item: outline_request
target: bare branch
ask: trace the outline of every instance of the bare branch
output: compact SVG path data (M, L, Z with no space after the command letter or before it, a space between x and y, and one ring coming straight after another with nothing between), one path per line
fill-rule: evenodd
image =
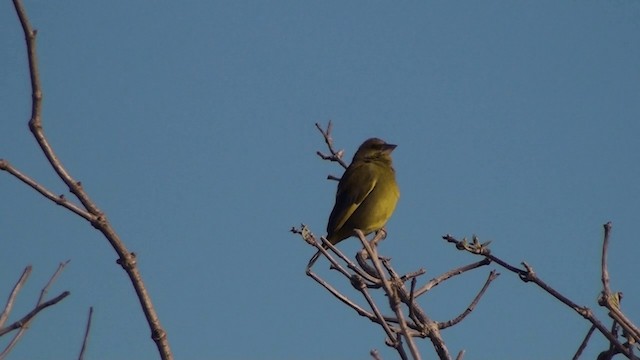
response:
M59 263L58 267L54 273L50 278L47 283L43 288L41 291L40 296L38 300L38 304L42 302L52 284L54 283L66 266L70 261L71 260L67 260L64 262Z
M356 229L355 231L363 246L366 250L377 272L378 278L382 281L383 287L389 299L392 310L396 313L402 333L407 341L409 348L414 359L419 359L421 358L412 336L409 333L404 315L400 306L400 302L396 289L392 287L391 282L387 279L381 262L379 258L375 247L370 245L362 231ZM401 347L399 340L395 346L397 350ZM379 232L376 236L381 238L384 234L383 232ZM373 243L377 242L374 237Z
M328 250L332 252L348 265L346 266L355 272L360 276L366 279L368 283L367 287L379 287L380 285L378 280L372 277L365 271L357 266L345 255L336 247L323 237L318 241L314 234L308 229L306 225L302 224L300 229L293 227L290 231L295 234L299 234L306 242L318 250L314 256L310 260L307 266L307 271L310 270L318 259L320 255L324 255L329 261L333 269L334 267L347 277L350 276L347 271L342 268L335 258L332 257Z
M586 347L591 336L595 330L597 328L593 325L592 325L586 335L579 347L574 355L572 359L574 360L578 360L582 353Z
M57 195L45 187L28 176L24 174L11 165L7 160L0 159L0 170L6 171L45 197L58 205L62 206L91 222L95 221L96 217L68 200L64 195Z
M12 310L16 298L19 292L28 279L32 271L32 266L30 265L24 268L24 270L21 276L15 285L10 294L2 314L0 314L0 328L2 328L6 322L7 319Z
M344 153L342 150L336 151L333 146L333 140L331 136L332 127L332 123L330 120L325 131L318 122L315 125L322 135L326 144L331 155L326 155L319 151L316 154L324 160L338 162L345 170L348 166L342 158ZM338 180L340 179L329 175L328 179L334 180Z
M20 0L12 0L20 21L25 37L27 49L32 92L32 111L29 123L29 128L54 171L67 186L69 190L80 202L90 216L61 200L55 202L82 216L104 235L118 255L117 263L121 265L129 277L138 298L151 332L151 336L156 344L159 354L163 360L173 359L166 332L162 326L137 266L135 254L129 251L119 237L103 213L84 190L81 183L71 176L55 153L44 132L41 115L42 105L42 94L36 50L36 32L32 27L29 21L25 10ZM41 186L34 186L35 182L27 183L28 177L17 177L53 201L52 193L46 190ZM6 171L8 162L4 162ZM12 175L17 176L17 172Z
M627 336L632 338L634 343L640 343L640 331L626 315L620 311L620 305L621 293L612 293L610 286L610 279L608 271L607 258L610 235L612 228L612 222L608 222L603 225L604 229L604 235L602 251L601 266L601 278L603 286L602 294L598 302L602 306L606 307L609 311L608 315L618 323L624 330Z
M378 351L379 350L374 349L370 351L370 354L374 360L382 360Z
M422 287L416 291L416 298L423 294L427 292L434 287L447 280L455 276L460 275L466 272L480 267L485 266L491 263L490 259L485 258L481 261L460 267L449 271L431 280L426 284Z
M361 316L366 317L375 322L377 321L376 317L359 306L338 291L332 286L321 278L316 274L310 270L308 270L307 275L314 279L317 282L326 289L339 300L348 306L352 308Z
M90 332L92 320L93 311L93 307L90 307L84 336L83 339L81 350L78 358L79 360L83 360L84 359L84 355L87 347L89 334Z
M428 337L441 360L450 359L450 355L442 337L437 323L431 319L426 314L415 301L412 301L411 296L405 287L403 282L398 280L399 276L398 275L389 264L389 260L381 258L380 259L396 284L397 293L399 296L401 301L409 308L409 312L412 318L421 328L421 335ZM373 238L372 243L376 241L376 238Z
M609 241L609 237L612 226L611 222L608 222L603 225L604 229L604 237L602 249L601 266L601 279L603 286L604 295L609 296L611 293L609 282L610 281L608 272L607 259L608 247Z
M62 300L69 295L70 295L70 291L65 291L53 299L43 302L38 305L30 312L21 319L2 329L0 329L0 336L2 336L9 332L13 331L13 330L25 327L39 312L48 307L56 304Z
M545 291L572 309L592 324L615 346L616 350L631 359L637 358L615 338L588 307L578 305L547 284L537 276L535 272L531 266L524 262L522 264L525 269L520 269L491 254L484 244L479 244L475 238L473 244L468 244L466 240L458 241L452 235L447 234L442 237L445 241L456 244L457 249L486 257L508 270L518 275L521 280L525 282L532 282Z
M17 343L27 330L30 323L37 314L42 310L47 307L55 304L71 293L66 291L54 299L44 302L44 299L49 289L69 261L68 259L67 261L60 263L57 269L50 278L45 286L41 290L40 295L36 303L36 306L29 314L25 315L22 319L15 322L11 325L5 328L0 327L0 336L16 329L19 329L0 355L0 360L5 358ZM31 272L31 266L28 266L19 281L19 287L16 283L17 288L22 287ZM15 287L10 297L12 303L17 292Z
M493 270L492 270L489 275L483 286L471 303L464 312L454 319L450 321L444 323L440 323L439 326L440 329L444 329L455 325L462 321L465 317L473 311L477 305L479 301L484 294L488 288L491 282L497 278L500 274Z

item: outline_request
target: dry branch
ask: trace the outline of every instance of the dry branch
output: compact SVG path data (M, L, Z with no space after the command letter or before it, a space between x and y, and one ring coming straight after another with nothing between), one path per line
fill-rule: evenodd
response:
M62 196L58 196L12 166L5 160L0 159L0 170L4 170L28 185L53 202L64 207L88 221L91 225L103 234L118 255L117 263L125 270L133 286L151 331L151 336L155 343L161 358L167 360L173 358L165 330L161 325L159 318L138 269L136 255L128 250L104 214L83 188L81 183L71 176L55 153L44 132L41 115L43 94L40 81L36 44L36 38L37 32L30 23L25 9L20 0L12 0L23 30L27 49L32 92L32 106L31 117L28 123L29 128L52 168L67 186L69 190L82 205L74 204Z
M475 236L470 244L466 239L458 240L451 235L447 234L442 237L447 242L455 244L457 249L482 256L515 274L525 283L533 283L550 295L557 299L580 315L591 323L593 328L597 329L611 344L610 354L622 354L629 359L638 359L633 353L633 343L621 343L616 334L605 327L603 323L595 316L590 308L579 305L539 278L532 267L525 262L521 263L524 268L519 268L492 254L487 247L487 243L481 244ZM611 222L604 224L605 231L603 243L602 260L602 275L603 291L599 301L600 305L607 307L610 311L609 315L625 329L625 333L636 342L640 334L635 326L619 309L619 297L611 293L609 286L609 277L607 269L607 249L611 227ZM576 355L579 356L590 337L590 335L585 338Z
M91 326L93 313L93 307L90 307L89 310L85 332L83 339L81 350L78 358L79 360L83 360L87 348L89 335L90 333Z
M23 272L20 278L12 290L6 305L0 317L0 337L13 331L18 330L0 355L0 360L4 359L11 351L26 332L30 324L39 313L46 308L54 305L66 298L71 292L65 291L56 297L47 301L44 300L50 288L69 261L68 260L61 263L45 285L41 290L39 297L34 308L20 319L14 322L7 327L3 327L13 307L16 298L19 292L26 282L32 270L32 266L27 266Z
M390 260L379 255L376 246L387 234L383 228L370 240L359 230L354 231L362 244L362 250L357 253L354 261L346 256L324 238L317 239L306 226L302 224L300 228L291 228L292 232L300 235L305 242L318 250L307 265L306 274L318 283L341 302L351 308L360 315L381 326L386 336L386 345L394 348L401 359L421 359L415 338L428 338L440 359L452 359L439 330L457 324L472 312L490 284L497 276L496 272L491 273L481 289L468 307L454 319L444 322L433 321L415 301L434 287L453 277L489 264L489 260L484 260L451 270L420 287L416 287L419 277L425 274L425 270L421 269L401 276L393 269ZM349 283L364 299L366 306L359 304L319 276L312 268L320 256L327 259L330 265L329 269L336 271L347 279ZM332 123L330 122L325 130L316 122L316 127L322 135L330 156L318 150L317 155L326 160L339 163L343 168L348 168L342 159L344 152L335 150L331 135ZM388 307L393 313L392 317L383 315L382 307L374 301L371 291L383 291L388 301ZM369 354L375 359L379 358L378 351L373 351ZM328 179L340 179L330 175ZM457 357L461 359L463 351ZM410 286L405 285L410 281Z

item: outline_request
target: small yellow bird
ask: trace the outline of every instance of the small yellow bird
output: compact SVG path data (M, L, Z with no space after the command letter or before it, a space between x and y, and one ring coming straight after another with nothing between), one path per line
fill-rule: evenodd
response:
M366 235L383 228L395 209L400 194L392 164L391 152L395 149L397 145L389 144L379 138L370 138L361 145L355 154L351 163L344 173L339 182L337 190L335 204L328 221L326 239L334 245L347 238L355 235L354 229L359 229ZM310 260L310 266L319 257L319 252Z

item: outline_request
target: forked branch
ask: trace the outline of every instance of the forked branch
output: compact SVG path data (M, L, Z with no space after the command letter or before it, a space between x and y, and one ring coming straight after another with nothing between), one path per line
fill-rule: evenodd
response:
M18 294L28 279L32 271L32 266L27 266L11 292L2 314L0 314L0 337L13 331L18 330L2 352L0 354L0 360L4 359L11 351L26 332L30 325L38 314L43 310L58 303L68 296L71 292L65 291L51 299L46 301L44 300L50 288L69 261L61 263L45 285L41 290L40 295L34 308L20 319L5 327L4 326L12 310Z
M622 354L629 359L639 359L632 353L633 344L640 342L640 330L620 311L619 300L619 293L612 293L609 284L609 275L607 269L607 252L611 223L609 222L604 225L604 235L601 266L603 288L602 295L599 300L599 304L610 310L609 314L616 323L620 324L630 341L621 343L616 334L610 330L594 315L592 310L585 306L579 305L539 278L531 265L522 262L522 268L513 265L492 254L487 247L488 243L480 243L475 235L470 243L466 239L458 240L449 234L442 236L445 241L455 244L456 248L477 255L482 256L515 274L525 283L533 283L550 295L557 299L591 323L592 329L596 329L607 338L611 345L610 354ZM593 331L591 329L576 354L578 357L586 345Z
M32 108L29 128L52 168L80 203L74 204L62 196L58 196L12 166L5 160L0 159L0 170L4 170L37 191L48 199L82 217L103 234L117 254L118 258L117 262L126 272L133 286L150 329L152 338L155 342L161 358L166 360L173 358L165 330L162 326L137 266L137 260L134 254L128 250L104 214L84 189L81 183L71 176L55 153L44 132L41 115L43 92L41 87L36 46L36 38L37 32L31 25L24 7L20 0L13 0L14 7L23 29L27 50L32 93Z

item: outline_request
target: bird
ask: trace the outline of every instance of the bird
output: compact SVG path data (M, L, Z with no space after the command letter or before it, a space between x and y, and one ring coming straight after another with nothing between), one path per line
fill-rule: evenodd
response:
M388 143L378 138L369 138L361 144L339 182L335 198L335 204L328 220L326 239L333 245L355 235L354 229L359 229L366 235L383 228L395 210L400 194L392 164L391 152L398 146ZM319 250L309 263L313 264L321 252Z

